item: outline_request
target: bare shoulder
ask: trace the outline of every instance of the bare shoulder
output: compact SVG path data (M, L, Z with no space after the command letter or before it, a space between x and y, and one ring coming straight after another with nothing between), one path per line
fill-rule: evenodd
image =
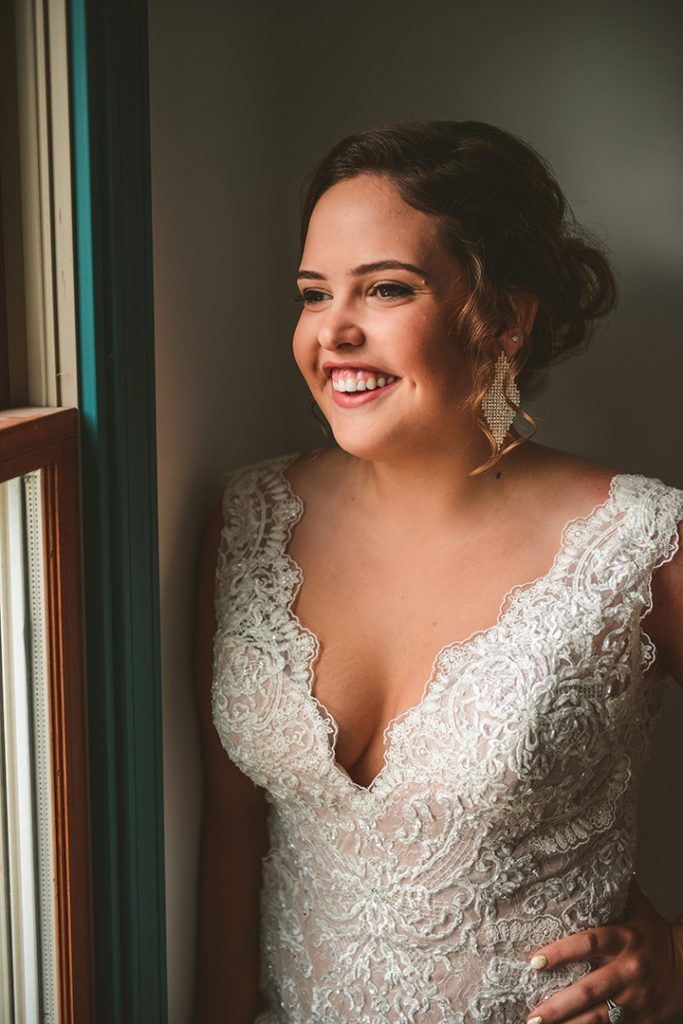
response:
M587 514L607 499L613 478L621 472L610 467L566 453L534 446L538 450L533 453L534 485L553 496L553 504L558 510L560 518L565 515L567 519ZM683 685L683 523L679 528L679 541L676 553L655 571L652 580L652 609L645 621L644 627L658 649L659 655L674 678Z
M355 479L354 468L355 459L336 446L329 446L301 455L287 467L285 474L294 492L303 500L308 512L328 509L334 505L351 500L350 490Z
M620 471L612 467L566 452L531 443L518 449L517 463L521 479L528 498L559 522L566 522L589 514L609 497L612 481Z
M534 445L527 445L528 451L523 450L520 464L527 472L526 479L527 493L538 507L544 507L544 519L556 524L587 515L608 498L613 478L620 474L620 470L568 453ZM675 679L683 685L683 524L679 529L679 545L674 557L655 570L652 581L652 609L645 621L644 626L657 648L660 656Z

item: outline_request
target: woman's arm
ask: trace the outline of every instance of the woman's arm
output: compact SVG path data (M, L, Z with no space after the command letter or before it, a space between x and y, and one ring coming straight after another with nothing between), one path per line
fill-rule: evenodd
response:
M251 1024L256 1014L257 999L260 862L266 848L265 805L263 793L233 765L220 743L211 715L211 686L215 627L214 594L216 561L222 521L220 510L212 519L203 543L199 570L196 663L199 708L203 739L204 785L204 808L200 865L197 1015L198 1024Z

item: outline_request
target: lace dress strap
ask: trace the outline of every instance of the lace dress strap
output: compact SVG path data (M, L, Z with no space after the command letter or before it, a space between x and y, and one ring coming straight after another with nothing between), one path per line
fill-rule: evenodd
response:
M668 486L657 480L638 475L619 475L613 482L614 507L612 513L616 528L611 539L611 570L605 582L620 602L629 607L642 618L652 609L651 589L653 573L660 567L673 559L679 549L679 527L683 519L683 491Z
M643 550L648 550L654 560L653 568L672 558L678 549L678 529L683 519L683 491L666 485L659 480L637 475L621 475L615 478L617 500L620 506L630 514L628 520L632 526L634 539L639 540Z
M301 570L289 557L286 549L293 528L303 515L303 503L291 490L283 472L297 455L287 455L236 471L228 478L223 501L224 522L217 561L215 600L217 626L215 639L212 693L213 719L229 757L259 785L266 785L267 760L255 767L245 756L243 734L247 726L265 736L275 720L281 721L292 715L296 702L310 702L313 667L318 651L317 639L296 620L291 610L302 582ZM325 735L332 729L329 723L320 721Z
M223 526L220 542L216 576L216 610L219 629L228 612L234 623L234 614L239 614L239 608L235 606L233 588L234 577L243 578L261 564L277 568L290 561L286 557L286 548L292 530L303 514L302 501L293 494L284 475L287 466L297 457L296 453L268 460L236 470L227 477L222 500Z

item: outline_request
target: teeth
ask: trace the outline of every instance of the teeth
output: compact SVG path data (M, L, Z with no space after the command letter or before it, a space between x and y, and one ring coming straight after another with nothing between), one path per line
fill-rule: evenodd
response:
M360 393L380 389L394 382L397 378L393 375L383 376L378 376L370 375L366 377L359 374L353 376L332 376L332 386L335 391L345 393Z

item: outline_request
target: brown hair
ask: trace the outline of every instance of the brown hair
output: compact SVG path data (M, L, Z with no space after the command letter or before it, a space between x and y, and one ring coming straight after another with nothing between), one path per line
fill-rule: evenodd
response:
M525 396L540 389L547 368L588 340L595 319L611 311L617 298L614 278L603 249L578 226L548 165L531 146L503 130L481 122L431 121L383 126L355 133L340 141L315 168L306 183L302 209L301 240L303 247L312 211L323 193L338 182L366 173L389 177L406 204L438 218L443 245L464 266L471 291L459 315L457 327L474 376L471 403L495 456L495 443L479 410L482 397L493 379L494 363L488 342L501 328L518 326L514 297L516 292L532 293L540 302L533 329L513 362L511 373ZM519 439L502 449L507 452Z

